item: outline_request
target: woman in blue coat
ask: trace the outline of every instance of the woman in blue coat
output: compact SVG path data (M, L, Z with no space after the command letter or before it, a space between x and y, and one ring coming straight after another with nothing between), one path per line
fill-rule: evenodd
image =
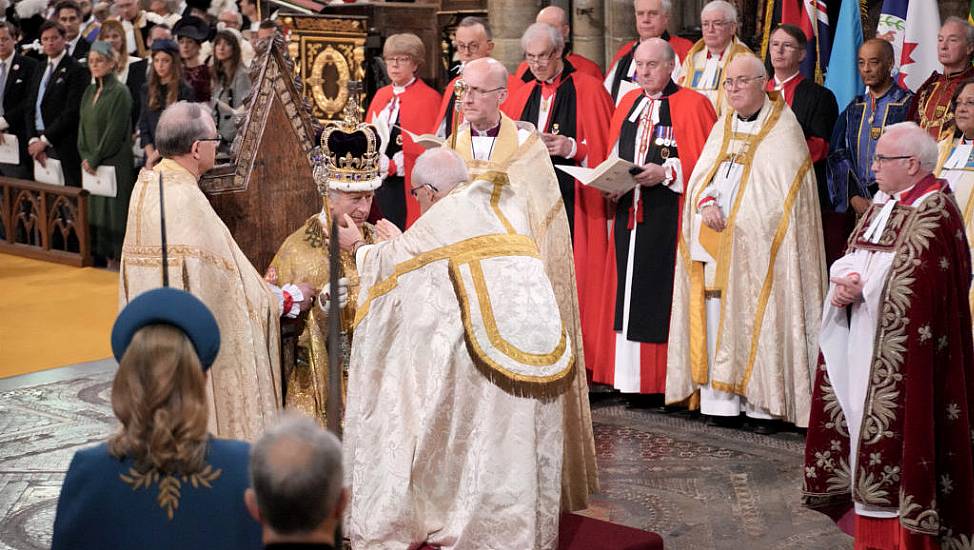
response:
M242 496L249 485L248 466L249 444L240 441L217 439L208 434L206 373L219 351L219 329L209 309L189 293L168 287L146 292L131 302L119 315L112 332L112 348L119 365L112 389L112 407L121 425L108 441L75 453L58 500L52 549L95 549L118 548L163 549L261 549L261 528L248 514Z

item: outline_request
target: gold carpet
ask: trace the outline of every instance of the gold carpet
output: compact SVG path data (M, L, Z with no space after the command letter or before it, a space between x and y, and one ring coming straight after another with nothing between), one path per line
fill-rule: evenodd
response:
M117 312L118 296L118 273L92 268L78 268L0 253L0 369L0 378L111 357L110 331Z

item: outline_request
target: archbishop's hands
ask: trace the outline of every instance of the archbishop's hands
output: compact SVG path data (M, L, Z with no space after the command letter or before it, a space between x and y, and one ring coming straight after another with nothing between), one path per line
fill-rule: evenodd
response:
M339 245L342 250L350 251L354 251L355 246L360 243L364 244L364 238L361 231L348 214L344 214L338 224L338 235Z
M863 291L864 283L858 273L850 273L843 277L831 277L830 280L835 286L832 292L831 303L834 307L841 308L854 303L862 301L863 297L862 293Z
M703 223L713 230L721 233L726 227L726 221L720 207L717 205L712 203L705 206L700 211Z
M402 231L393 223L386 219L380 219L375 226L378 241L385 241L393 239L401 235Z
M338 290L334 294L337 296L339 308L345 308L348 303L349 292L348 291L348 286L349 282L347 278L343 277L338 280ZM323 288L319 296L319 306L323 311L328 312L330 308L330 301L333 294L331 291L330 283L327 283Z

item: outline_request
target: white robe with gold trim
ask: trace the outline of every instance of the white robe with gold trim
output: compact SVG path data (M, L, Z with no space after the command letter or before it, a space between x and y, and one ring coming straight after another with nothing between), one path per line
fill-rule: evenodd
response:
M741 396L758 412L802 426L807 425L814 371L818 354L817 337L826 282L821 223L814 173L800 125L777 93L774 101L766 99L751 133L740 131L732 110L717 121L688 183L676 266L667 363L666 402L677 403L692 397L704 386ZM706 189L711 186L723 161L732 158L744 167L734 198L720 197L726 205L727 228L719 234L704 227L696 208ZM716 261L706 263L694 260L694 247L706 241ZM719 319L708 319L707 303L719 295ZM714 341L714 353L707 353L708 331Z
M955 150L959 145L963 147L959 140L952 136L940 141L938 146L939 152L937 165L934 173L939 177L947 180L954 198L963 217L967 240L974 256L974 162L970 162L974 156L974 148L968 144L969 149L959 151ZM969 293L970 304L974 310L974 284ZM963 153L967 153L968 158L952 158L955 153L963 157Z
M120 308L143 292L162 286L162 265L158 177L163 174L170 286L192 292L213 312L221 332L220 352L209 372L207 389L210 413L210 431L221 437L255 441L280 407L280 303L239 247L200 189L194 176L174 161L164 159L152 170L143 169L133 189L120 266Z
M361 286L349 372L344 444L346 484L352 489L345 529L354 547L401 549L423 543L446 548L553 548L557 540L563 453L563 396L575 381L574 348L530 226L525 198L515 193L504 174L494 173L458 187L432 207L399 238L360 249L357 256Z

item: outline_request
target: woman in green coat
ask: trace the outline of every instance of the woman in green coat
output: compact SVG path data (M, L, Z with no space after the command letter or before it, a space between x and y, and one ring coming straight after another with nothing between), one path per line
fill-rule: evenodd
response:
M93 80L84 93L81 106L78 147L82 160L82 170L94 176L99 167L110 166L115 168L116 193L114 197L91 194L88 199L88 216L90 240L92 253L97 263L105 262L109 268L117 268L124 236L129 202L134 181L131 120L132 101L128 88L115 77L116 54L108 42L98 41L91 46L88 59L88 64Z

